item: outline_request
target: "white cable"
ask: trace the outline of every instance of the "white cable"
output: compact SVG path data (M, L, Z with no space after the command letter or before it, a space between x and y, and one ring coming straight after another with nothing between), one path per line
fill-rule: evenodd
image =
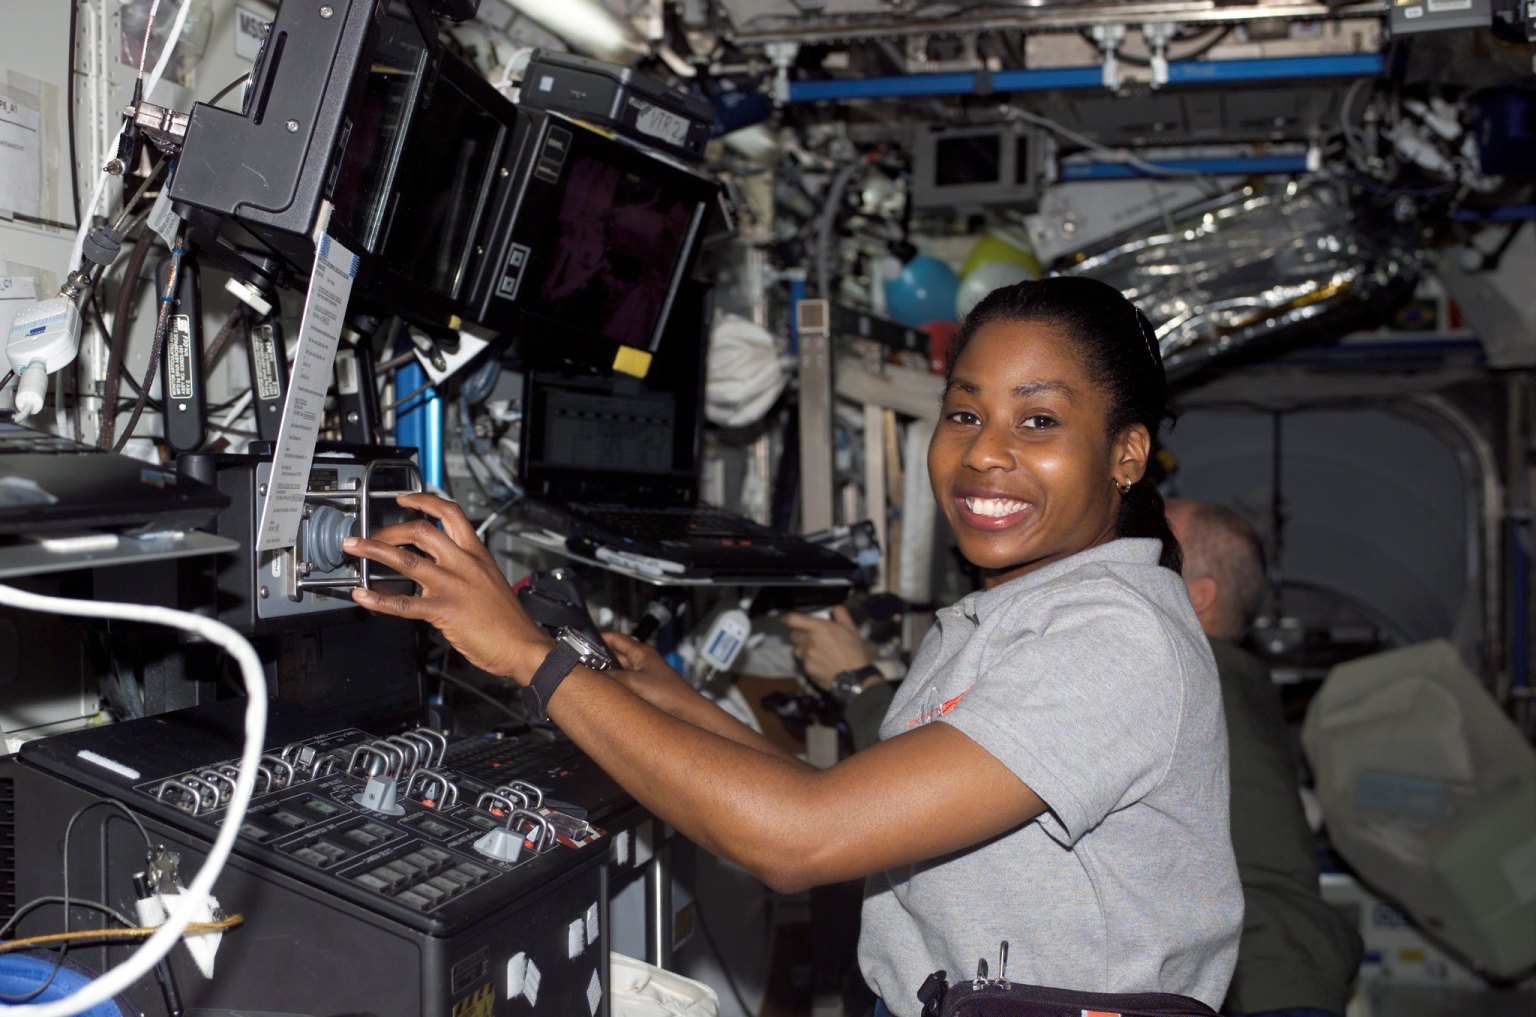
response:
M247 389L236 401L232 408L220 422L220 426L227 428L233 424L253 401L254 389Z
M55 419L56 433L62 436L69 433L67 417L64 405L64 391L65 371L61 369L55 375L54 395L55 409Z
M233 847L253 792L257 768L264 743L267 715L267 692L261 662L251 644L235 630L213 619L169 608L121 603L83 601L38 595L0 584L0 605L41 612L163 624L191 632L223 648L238 662L248 696L244 719L245 742L228 811L206 859L185 894L167 897L168 920L125 960L68 997L45 1004L10 1006L4 1012L10 1017L72 1017L128 989L170 952L205 902Z
M99 174L91 199L81 213L79 226L69 257L67 271L73 271L78 268L82 259L83 245L96 211L104 196L107 185L114 175L102 170ZM116 138L121 138L122 134L121 129ZM116 140L112 146L116 149Z
M143 101L148 101L162 78L186 22L194 0L183 0L172 24L172 29L153 69L146 80L142 95ZM82 211L66 271L73 271L78 268L82 257L83 245L96 211L104 197L106 188L113 175L103 169L99 174L90 202ZM115 153L123 133L121 127L111 143L111 150ZM154 13L152 8L150 26L146 28L144 47L147 49Z
M147 52L149 41L152 35L153 26L157 15L160 0L152 0L147 19L145 31L141 46L141 52L137 69L137 79L142 82L144 78L144 68L146 64Z
M161 80L180 37L194 0L183 0L180 6L165 45L162 49L154 67L146 81L143 97L146 102L150 99L154 90Z

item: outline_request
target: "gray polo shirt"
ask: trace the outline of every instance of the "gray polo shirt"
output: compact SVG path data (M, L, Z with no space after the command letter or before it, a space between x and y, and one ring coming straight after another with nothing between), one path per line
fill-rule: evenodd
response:
M1229 834L1227 747L1218 680L1212 657L1179 575L1157 565L1161 543L1146 538L1111 541L940 610L882 724L881 738L892 738L922 723L948 722L990 752L1042 798L1048 810L1030 823L963 852L875 875L866 886L859 954L864 977L898 1017L918 1017L916 991L931 971L944 968L952 979L974 976L978 958L987 957L995 977L999 941L1010 941L1009 980L1101 992L1163 991L1193 996L1216 1008L1222 1002L1235 961L1244 906ZM958 801L969 789L959 785L949 792Z

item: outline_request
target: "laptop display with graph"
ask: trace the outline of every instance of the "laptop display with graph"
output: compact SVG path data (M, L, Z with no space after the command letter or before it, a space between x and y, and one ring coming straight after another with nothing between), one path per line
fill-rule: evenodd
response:
M521 468L527 519L565 536L569 551L667 577L744 583L765 582L847 583L858 570L849 558L797 536L781 533L739 515L698 503L702 437L702 359L673 348L644 379L620 375L530 370L524 378Z

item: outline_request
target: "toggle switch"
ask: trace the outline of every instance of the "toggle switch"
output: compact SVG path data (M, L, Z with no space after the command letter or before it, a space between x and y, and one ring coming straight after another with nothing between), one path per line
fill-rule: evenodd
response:
M363 790L352 798L353 802L373 811L396 816L404 814L405 810L397 802L397 784L392 778L381 775L369 777Z
M488 831L473 843L475 850L488 858L509 863L516 862L522 851L524 836L503 826L499 826Z

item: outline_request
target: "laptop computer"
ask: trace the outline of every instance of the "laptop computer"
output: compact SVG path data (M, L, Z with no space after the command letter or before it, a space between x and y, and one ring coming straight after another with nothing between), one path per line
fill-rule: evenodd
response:
M206 525L229 500L214 488L178 475L174 469L161 467L119 454L104 451L6 420L0 420L0 536L108 529L120 532L186 529Z
M524 378L520 471L525 493L523 511L527 520L563 536L571 553L665 579L781 585L849 585L859 573L855 561L802 537L781 533L737 514L700 504L698 494L703 427L701 350L681 342L660 356L647 378L530 367Z

